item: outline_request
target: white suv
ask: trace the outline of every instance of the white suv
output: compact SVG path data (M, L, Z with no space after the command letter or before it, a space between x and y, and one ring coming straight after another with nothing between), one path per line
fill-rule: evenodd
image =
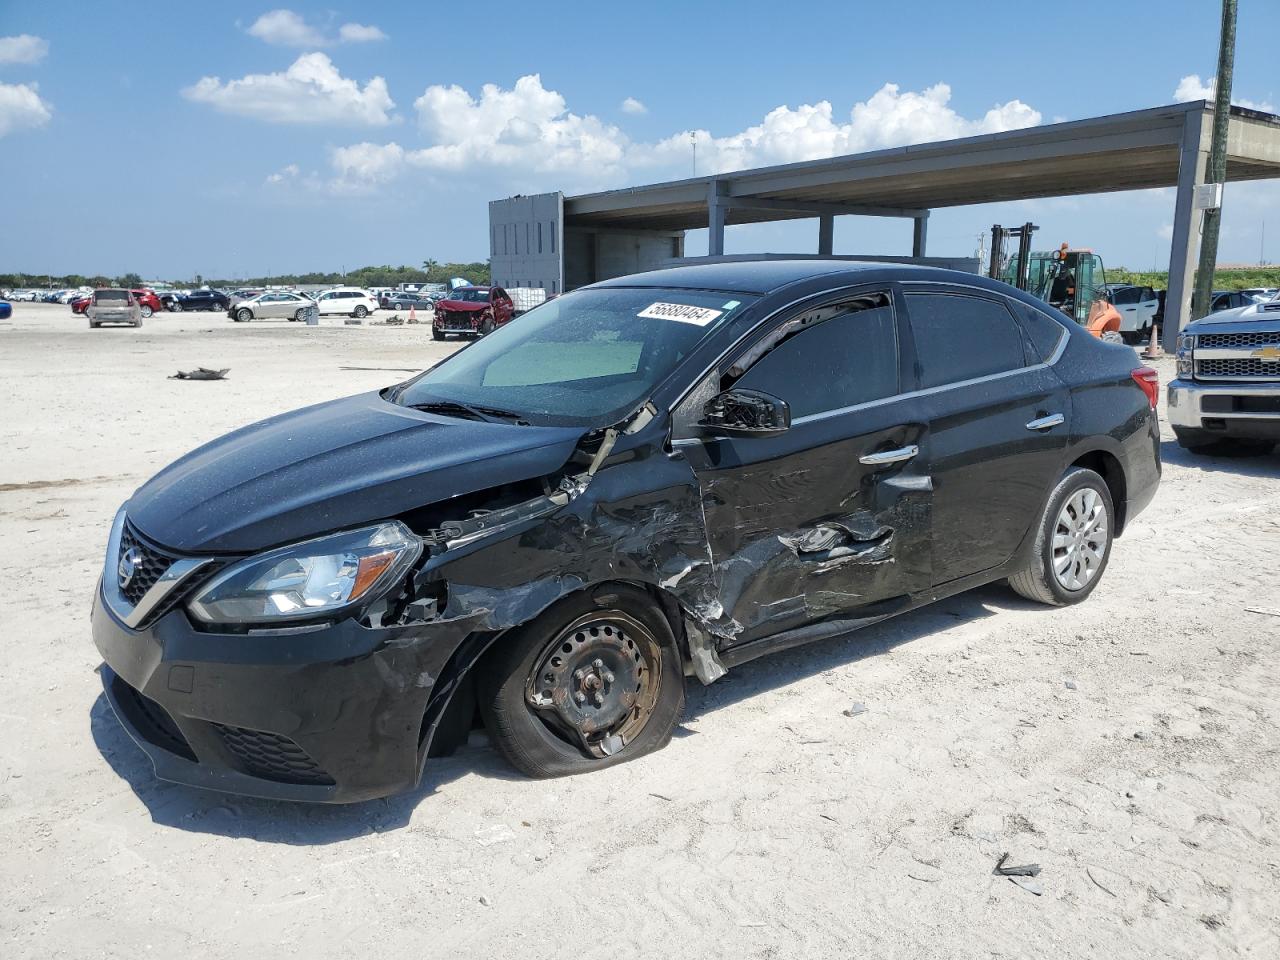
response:
M319 294L315 299L321 315L330 314L344 314L358 318L363 318L379 308L377 301L371 293L359 288L342 287L332 289Z

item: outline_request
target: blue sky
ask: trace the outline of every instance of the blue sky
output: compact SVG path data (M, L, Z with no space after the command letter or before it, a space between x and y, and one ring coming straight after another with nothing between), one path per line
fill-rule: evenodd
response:
M155 278L260 274L487 257L487 200L519 192L587 190L689 176L689 131L698 131L699 173L1155 106L1204 88L1215 69L1219 8L1214 1L1104 3L1002 5L921 2L557 4L508 3L308 5L3 0L0 6L0 100L0 183L4 183L0 271L139 273ZM1046 241L1088 244L1112 264L1166 267L1171 191L936 210L930 224L930 253L967 255L991 223L1036 220ZM1234 99L1274 108L1280 101L1274 39L1280 35L1280 5L1273 0L1241 0ZM1263 220L1270 235L1266 259L1280 261L1280 181L1228 187L1220 260L1256 263ZM836 232L836 253L909 253L911 223L841 217ZM815 223L730 228L726 251L811 251L816 245ZM688 252L705 250L705 231L690 234Z

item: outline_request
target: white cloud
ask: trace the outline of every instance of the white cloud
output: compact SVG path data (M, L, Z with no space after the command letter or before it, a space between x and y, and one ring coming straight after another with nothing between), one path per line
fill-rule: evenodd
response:
M386 35L379 27L351 22L341 25L336 36L328 34L321 28L307 22L303 16L289 9L276 9L262 15L247 29L247 33L269 44L298 47L318 47L329 46L339 43L362 43L386 39Z
M662 165L689 158L691 134L698 142L699 173L709 173L760 165L795 162L883 148L1017 129L1040 124L1042 114L1017 99L995 105L982 118L967 120L950 107L951 87L943 82L919 92L901 92L897 84L887 83L868 100L854 104L847 123L836 119L829 100L792 108L784 104L769 112L761 123L729 136L716 137L706 130L683 131L636 152L639 163Z
M379 28L373 25L363 25L352 22L344 24L339 29L339 42L346 43L361 43L379 41L387 39L387 35Z
M0 83L0 138L18 130L37 128L46 125L52 117L52 106L38 95L36 84L8 84Z
M647 106L641 101L633 97L628 96L621 104L621 109L624 113L640 115L648 112Z
M266 179L267 184L278 185L296 179L300 173L300 169L297 164L291 163L276 172L269 175Z
M47 54L49 46L48 42L40 37L27 34L0 37L0 64L34 64L43 59Z
M618 127L593 116L571 113L562 94L544 87L538 74L521 77L510 90L488 83L476 98L460 86L430 85L415 102L420 128L430 145L416 150L393 144L372 168L335 151L335 166L343 183L385 182L411 166L441 172L498 171L521 188L536 189L548 186L581 189L612 185L631 175L687 175L691 156L690 136L698 142L699 174L832 156L874 149L1008 130L1039 124L1042 114L1018 99L995 105L980 117L966 119L949 106L951 87L941 83L916 93L888 83L867 100L854 104L846 118L836 118L831 102L775 107L760 123L719 138L705 129L680 132L657 142L634 142ZM369 158L377 144L355 144L353 157Z
M331 152L331 162L337 176L328 186L336 192L356 192L389 181L400 174L406 161L406 152L398 143L378 144L365 142L337 148Z
M326 41L320 30L306 23L302 16L288 9L277 9L261 15L247 30L248 34L270 44L286 46L322 46Z
M1196 73L1181 78L1174 92L1175 102L1187 102L1199 100L1214 100L1216 95L1216 76L1211 76L1206 82ZM1231 100L1234 105L1270 113L1276 112L1276 107L1268 101L1253 101L1239 97L1233 90Z
M415 102L422 130L436 144L413 153L416 165L443 170L458 170L474 166L519 168L526 171L586 174L595 177L619 173L628 139L621 130L593 116L581 116L568 112L564 96L543 87L539 74L521 77L510 91L486 83L478 101L460 86L430 85Z
M223 83L219 77L205 77L181 92L189 100L208 104L225 113L249 116L275 123L321 123L376 126L386 125L392 121L389 111L395 108L383 77L374 77L361 88L357 81L343 77L324 53L309 53L301 56L283 73L253 74Z

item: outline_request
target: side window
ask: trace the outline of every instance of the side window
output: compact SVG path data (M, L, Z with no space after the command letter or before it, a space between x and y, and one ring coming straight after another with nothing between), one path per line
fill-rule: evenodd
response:
M888 397L899 392L899 361L895 318L887 297L881 295L873 300L878 306L850 307L786 338L746 370L733 386L765 392L788 401L793 417L798 418Z
M1115 292L1113 303L1123 305L1138 303L1140 292L1137 288L1129 287L1120 289Z
M1059 345L1067 333L1062 325L1044 313L1025 304L1017 303L1015 307L1021 320L1028 341L1026 355L1046 363L1057 350Z
M1008 308L996 301L973 296L937 293L908 293L906 301L915 343L921 388L926 388L978 378L1021 368L1025 363L1022 339Z

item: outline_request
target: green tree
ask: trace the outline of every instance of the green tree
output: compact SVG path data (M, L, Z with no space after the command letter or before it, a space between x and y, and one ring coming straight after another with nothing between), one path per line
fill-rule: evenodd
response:
M118 285L122 287L133 288L141 287L143 283L142 277L136 273L131 272L120 276L117 280Z

